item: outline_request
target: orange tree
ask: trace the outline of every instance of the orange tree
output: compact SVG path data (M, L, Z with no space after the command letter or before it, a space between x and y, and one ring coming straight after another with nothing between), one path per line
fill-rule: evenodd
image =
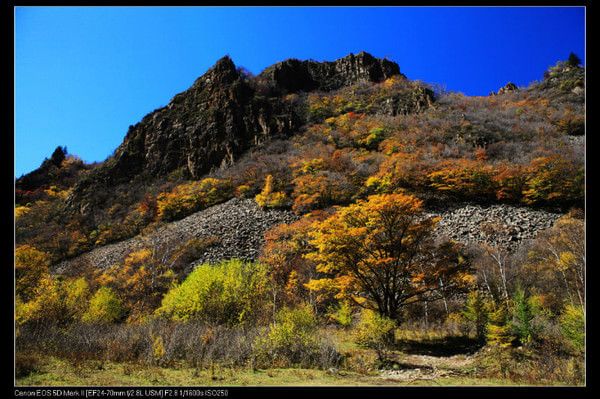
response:
M399 194L372 195L366 200L340 209L332 216L321 222L317 222L310 241L316 249L307 256L317 262L317 271L326 274L326 278L311 280L306 286L311 290L334 293L337 299L349 299L361 307L375 310L384 316L400 321L402 308L411 303L426 300L431 301L435 293L440 297L460 288L466 288L472 281L468 264L456 244L448 243L438 246L434 244L431 233L438 219L423 217L421 200L409 195Z

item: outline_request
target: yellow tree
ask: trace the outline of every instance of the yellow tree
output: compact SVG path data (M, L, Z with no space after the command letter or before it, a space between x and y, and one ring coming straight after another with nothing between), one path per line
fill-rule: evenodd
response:
M338 299L347 298L362 307L375 310L389 318L400 320L402 308L408 304L425 300L431 301L434 293L441 297L439 281L444 280L443 295L449 295L452 291L470 285L472 281L467 261L461 255L458 246L452 243L436 246L431 235L438 218L426 218L422 212L422 202L413 196L401 194L371 195L367 200L339 209L337 213L322 222L316 224L315 229L311 234L311 242L316 251L306 255L317 262L317 272L326 273L329 277L310 281L307 286L311 290L335 292Z
M29 245L23 245L16 248L15 253L15 266L16 294L24 301L28 301L34 297L38 286L43 278L49 275L49 270L50 258L48 254L37 249Z

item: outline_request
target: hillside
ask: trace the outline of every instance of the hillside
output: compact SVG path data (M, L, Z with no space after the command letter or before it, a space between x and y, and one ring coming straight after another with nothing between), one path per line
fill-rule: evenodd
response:
M43 217L47 229L26 217L18 219L16 240L42 246L58 260L106 243L135 235L155 219L153 204L161 192L168 192L187 179L199 179L207 173L229 182L221 200L232 197L238 187L248 187L243 196L252 196L260 191L266 174L274 175L277 187L285 191L297 212L349 202L374 192L393 191L396 187L410 190L434 202L439 197L462 201L522 203L526 205L564 207L582 203L581 167L583 142L575 140L581 134L583 94L581 68L551 70L544 81L489 97L466 97L458 94L436 95L426 85L406 80L395 63L362 53L328 63L285 61L270 67L256 77L246 75L227 57L220 60L188 90L175 96L167 106L154 111L130 129L114 155L85 173L71 172L74 177L56 186L46 165L17 180L17 205L42 206L31 219ZM548 162L555 156L560 160L555 174L567 173L566 187L553 187L552 175L540 193L522 185L532 164ZM55 203L36 203L35 199L47 199L50 186L56 191L51 198L66 197ZM320 191L323 185L333 188L325 199ZM62 230L60 239L48 240L55 230ZM479 173L488 182L471 182ZM141 215L139 208L152 208Z
M84 362L98 359L171 368L180 363L199 370L208 364L250 369L292 367L340 370L388 380L435 379L437 364L450 367L438 375L542 383L581 384L585 295L585 113L585 70L574 57L556 64L525 88L509 83L485 97L444 92L403 75L397 63L362 52L327 62L291 59L272 65L255 77L225 56L184 91L128 129L120 146L103 162L88 165L61 146L36 170L16 180L17 347L26 364L40 354ZM24 366L23 376L36 373Z

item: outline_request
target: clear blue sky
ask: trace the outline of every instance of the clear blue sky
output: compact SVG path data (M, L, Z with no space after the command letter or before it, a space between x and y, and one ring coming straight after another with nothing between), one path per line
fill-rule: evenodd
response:
M444 8L440 7L416 8L258 7L246 8L210 7L17 7L15 14L15 177L33 170L59 145L67 146L69 151L88 162L105 160L121 142L129 126L154 109L166 105L174 95L186 89L220 57L228 53L236 64L256 73L275 62L289 58L331 60L364 50L378 57L386 56L400 65L400 70L411 79L443 84L449 89L471 95L486 95L511 80L521 86L542 78L544 70L573 51L584 60L585 8Z

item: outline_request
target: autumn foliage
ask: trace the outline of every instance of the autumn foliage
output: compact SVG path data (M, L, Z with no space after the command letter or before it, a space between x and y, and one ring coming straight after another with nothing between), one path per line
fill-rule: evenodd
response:
M429 240L437 219L421 218L422 202L414 197L401 194L373 195L367 200L339 209L337 213L319 224L311 236L311 242L317 249L309 256L317 262L317 270L330 277L311 280L306 286L314 291L331 290L338 299L347 298L362 307L373 309L387 317L398 320L402 318L401 310L406 305L423 299L422 295L440 289L440 280L446 280L446 289L456 289L469 284L468 263L460 254L457 248L451 244L444 247L445 256L436 256L437 247Z
M228 198L232 195L232 188L229 182L213 178L207 178L200 181L196 181L176 186L172 191L160 194L157 199L158 215L159 219L169 221L181 218L199 210L218 203Z

